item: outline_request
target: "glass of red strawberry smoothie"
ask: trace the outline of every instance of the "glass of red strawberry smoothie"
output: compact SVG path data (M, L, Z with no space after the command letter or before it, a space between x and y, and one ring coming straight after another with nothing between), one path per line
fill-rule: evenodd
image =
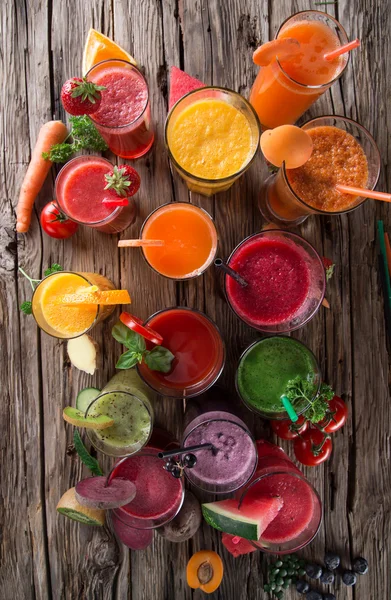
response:
M123 231L134 221L136 214L135 204L133 198L128 198L128 205L115 207L102 201L114 193L110 190L105 190L106 182L105 175L113 171L113 165L106 159L95 156L79 156L66 163L57 176L55 185L57 201L61 209L71 220L106 233L113 234Z
M89 81L105 87L99 109L90 116L92 120L113 153L123 158L130 159L135 159L144 155L152 146L154 139L154 132L151 119L148 85L142 73L132 64L124 60L110 59L101 62L91 68L86 76Z

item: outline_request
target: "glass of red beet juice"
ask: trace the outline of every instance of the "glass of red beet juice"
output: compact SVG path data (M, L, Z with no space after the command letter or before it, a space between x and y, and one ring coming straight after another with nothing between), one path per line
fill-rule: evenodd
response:
M238 273L249 284L243 288L237 281L228 275L224 274L224 289L229 305L238 317L253 328L266 333L286 333L299 328L313 318L323 301L326 283L325 270L321 258L313 247L304 239L298 235L283 230L271 230L251 235L239 244L230 255L227 264Z
M136 214L134 199L129 197L127 206L113 207L102 202L107 196L105 175L113 170L113 166L108 160L95 156L89 155L76 157L65 164L57 176L55 185L57 201L62 211L72 220L80 224L96 229L101 232L113 234L123 231L134 221Z
M151 119L148 85L142 73L132 64L124 60L116 59L109 59L94 65L86 75L87 79L106 88L102 93L102 100L98 111L91 115L92 120L113 153L125 159L136 159L148 152L154 142L154 132Z
M258 541L251 542L256 548L264 552L275 554L284 554L296 552L311 542L319 531L322 519L322 504L318 493L280 447L261 440L257 442L258 456L258 464L255 475L247 486L236 495L239 500L239 508L255 506L258 499L267 496L279 497L282 501L282 506L277 515L265 529Z

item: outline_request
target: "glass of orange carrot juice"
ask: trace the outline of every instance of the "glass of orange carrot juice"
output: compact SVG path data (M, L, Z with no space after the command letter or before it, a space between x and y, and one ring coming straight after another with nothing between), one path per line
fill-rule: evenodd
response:
M217 232L212 219L206 211L189 203L174 202L160 206L148 216L142 227L140 235L142 240L162 240L162 246L144 246L142 250L145 258L150 267L167 278L178 280L186 280L199 276L205 271L215 258L218 242Z
M250 93L250 102L255 109L263 128L272 128L285 124L294 124L304 112L342 75L349 61L349 51L329 62L324 57L325 53L333 51L348 42L347 34L339 22L330 15L319 11L310 10L297 13L286 20L279 29L275 39L294 38L300 43L300 53L281 59L277 57L267 67L261 67L259 71Z
M32 300L32 309L33 315L39 327L48 334L56 338L69 339L77 337L89 331L95 325L109 316L114 311L115 305L94 305L90 304L76 305L62 305L59 299L66 294L73 294L89 288L94 285L101 291L116 289L114 284L107 278L99 274L60 271L52 274L43 279L35 289Z

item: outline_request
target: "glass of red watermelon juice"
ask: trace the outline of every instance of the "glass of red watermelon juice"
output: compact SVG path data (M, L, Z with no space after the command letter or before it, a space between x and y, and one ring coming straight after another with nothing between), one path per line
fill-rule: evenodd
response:
M273 444L261 440L257 442L258 454L258 464L255 475L248 485L235 496L239 499L239 508L245 508L247 517L254 504L254 519L259 516L256 512L257 501L263 498L281 498L283 505L277 514L263 532L258 540L251 542L255 547L262 551L274 554L285 554L298 551L312 541L318 532L322 521L322 504L318 493L281 448Z
M86 75L88 80L105 87L102 93L102 99L99 109L91 115L91 119L113 153L125 159L135 159L147 153L152 146L154 139L154 132L151 119L148 85L142 73L132 64L124 60L110 59L94 65Z
M153 530L170 522L178 513L182 505L184 497L184 487L183 478L174 478L169 472L164 469L164 461L158 458L158 452L171 449L178 445L170 434L162 430L154 429L149 443L141 452L122 459L117 462L108 476L108 483L118 477L130 480L136 487L136 496L131 502L124 506L110 511L111 523L118 538L126 545L134 550L143 549L150 545L153 539Z

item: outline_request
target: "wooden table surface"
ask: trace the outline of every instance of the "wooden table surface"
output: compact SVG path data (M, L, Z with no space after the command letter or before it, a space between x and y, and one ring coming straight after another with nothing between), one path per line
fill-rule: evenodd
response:
M219 551L226 567L223 583L210 599L235 600L267 598L262 587L267 560L259 552L234 560L221 545L220 535L205 524L191 541L174 545L157 536L147 551L130 552L118 544L108 529L84 527L57 514L55 507L62 493L88 473L71 450L72 430L62 419L62 407L74 401L77 391L88 385L103 386L113 374L119 347L109 333L118 313L94 329L93 335L103 350L98 372L92 377L70 367L65 344L39 331L32 317L26 317L17 309L21 301L30 297L29 283L18 274L19 265L36 278L54 261L67 269L101 272L133 295L133 312L143 318L162 308L177 305L200 308L218 323L227 343L228 361L221 381L232 389L237 356L258 334L236 319L222 297L220 277L212 269L192 282L175 284L151 272L138 251L117 250L117 238L82 227L72 239L61 242L43 235L37 218L43 205L53 197L54 169L36 203L31 230L25 235L15 234L15 208L21 183L41 124L52 118L66 119L59 98L62 84L69 76L80 76L83 44L90 26L102 31L131 52L143 67L150 86L152 109L157 135L152 152L135 164L142 177L137 222L121 237L135 237L144 218L158 205L172 200L189 201L206 209L214 216L220 236L220 255L224 257L246 236L261 229L262 221L256 205L260 186L268 173L261 156L232 189L211 199L191 194L170 167L163 141L163 127L167 112L170 65L177 65L204 82L232 88L247 97L256 73L251 53L262 42L272 38L281 22L296 11L315 7L313 2L281 0L273 2L254 0L3 0L1 27L1 137L3 146L1 163L0 292L1 350L0 377L2 388L0 500L0 596L2 600L65 599L198 600L206 596L187 587L184 570L188 559L198 549L209 548ZM317 469L303 469L320 494L324 505L324 522L317 538L302 554L321 561L325 549L339 550L347 567L357 554L369 558L370 571L353 590L337 584L337 600L378 600L390 597L390 436L389 368L381 290L377 266L376 221L381 217L391 232L390 208L384 203L369 201L349 215L331 218L310 217L298 231L336 264L335 274L326 292L332 310L321 309L314 319L294 335L309 345L320 360L324 377L350 405L349 423L334 437L334 451L330 461ZM337 17L352 38L359 37L363 42L340 81L311 109L310 116L335 113L356 119L373 133L384 161L378 189L391 191L386 168L391 158L390 75L390 36L391 16L387 0L342 1L321 7ZM157 409L157 422L181 436L184 403L162 398ZM267 423L243 410L244 417L256 435L272 439ZM288 600L299 597L294 589L283 596ZM107 469L111 461L100 459Z

